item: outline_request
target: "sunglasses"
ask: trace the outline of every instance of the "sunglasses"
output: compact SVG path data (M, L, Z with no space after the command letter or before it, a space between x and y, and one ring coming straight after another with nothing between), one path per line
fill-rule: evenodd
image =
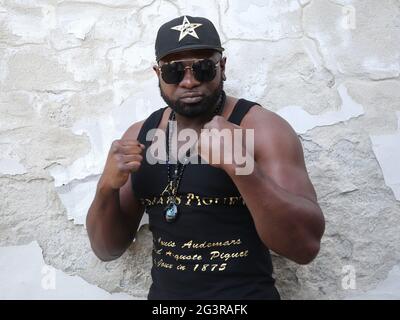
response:
M208 82L213 80L216 75L217 68L222 58L216 62L210 59L203 59L194 61L191 66L185 66L183 62L190 60L173 61L166 63L161 66L157 66L161 73L161 76L164 82L168 84L179 84L183 79L185 75L186 69L190 69L193 74L195 79L200 82Z

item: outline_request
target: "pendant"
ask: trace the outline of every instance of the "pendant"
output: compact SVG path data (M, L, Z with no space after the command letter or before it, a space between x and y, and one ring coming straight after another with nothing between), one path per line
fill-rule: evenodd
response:
M165 213L165 217L166 221L170 223L175 221L177 219L178 213L178 209L175 203L173 202L169 204L168 204L165 209L164 211Z

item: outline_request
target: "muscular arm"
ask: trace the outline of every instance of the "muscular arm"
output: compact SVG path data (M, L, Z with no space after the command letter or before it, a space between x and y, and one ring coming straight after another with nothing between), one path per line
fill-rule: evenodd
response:
M301 264L307 264L315 258L319 251L321 238L324 231L324 219L323 214L317 202L317 197L313 186L307 174L302 147L297 135L288 123L277 115L260 107L253 107L244 119L241 126L245 128L254 128L255 132L255 162L253 172L249 175L236 175L232 169L227 171L238 188L252 215L257 232L265 245L277 253Z
M121 188L115 189L106 184L103 178L104 172L98 183L96 193L87 215L86 222L87 230L92 248L94 252L101 260L106 261L114 260L122 255L133 241L144 211L143 207L134 196L131 185L131 175ZM121 140L127 139L136 140L143 122L139 122L130 127L123 136Z

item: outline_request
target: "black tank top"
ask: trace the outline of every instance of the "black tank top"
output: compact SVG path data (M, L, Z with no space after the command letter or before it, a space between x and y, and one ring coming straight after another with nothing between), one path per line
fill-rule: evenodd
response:
M179 216L177 221L170 223L165 220L164 211L168 198L161 196L168 182L167 164L148 164L145 156L141 166L137 173L132 173L132 186L135 195L144 206L149 217L149 227L153 235L153 250L152 255L153 263L151 274L153 280L147 299L280 299L279 294L274 285L273 270L269 251L259 238L250 213L234 183L224 171L206 164L187 164L178 190ZM166 107L151 114L144 123L137 139L148 148L152 141L146 141L146 135L149 130L158 127ZM228 121L238 125L247 112L255 103L240 98L235 107Z

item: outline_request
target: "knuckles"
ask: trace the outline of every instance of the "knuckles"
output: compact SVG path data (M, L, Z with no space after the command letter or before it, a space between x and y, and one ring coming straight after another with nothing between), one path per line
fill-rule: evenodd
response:
M124 151L126 152L126 148L129 148L131 153L134 154L140 154L143 150L143 148L139 142L135 141L137 143L135 144L125 145L123 144L123 140L114 140L111 145L110 150L111 153L116 154L117 154Z
M119 150L120 144L119 140L116 140L112 142L111 147L111 152L115 153L116 152Z
M118 162L117 165L118 170L123 171L125 168L124 164L122 162Z
M113 157L116 162L120 162L121 160L121 155L117 153L114 153Z

